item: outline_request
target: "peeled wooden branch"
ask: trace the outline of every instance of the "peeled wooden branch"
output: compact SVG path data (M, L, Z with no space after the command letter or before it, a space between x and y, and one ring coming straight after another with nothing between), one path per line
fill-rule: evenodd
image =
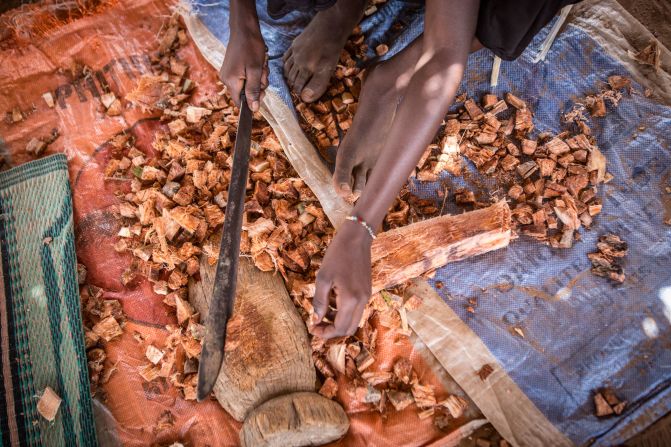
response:
M374 293L418 276L432 269L443 266L447 264L508 246L511 235L511 213L506 201L501 201L489 207L466 213L429 219L380 234L372 246L372 280Z

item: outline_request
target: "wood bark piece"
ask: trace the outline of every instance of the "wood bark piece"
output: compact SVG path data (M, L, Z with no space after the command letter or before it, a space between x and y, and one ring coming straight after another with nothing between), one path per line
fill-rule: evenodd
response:
M419 276L428 270L507 246L511 236L511 213L506 201L500 201L492 206L458 215L444 216L423 221L380 234L372 246L372 273L373 293Z
M223 407L238 421L242 421L252 409L271 398L280 395L300 391L315 391L316 375L311 356L310 345L305 326L298 314L288 294L280 276L258 270L248 258L242 257L239 264L236 299L233 317L229 322L225 358L214 388L214 395ZM201 320L206 318L212 296L215 269L204 256L200 266L201 282L191 282L189 289L190 301L201 315Z
M349 422L342 408L335 402L314 393L301 392L277 397L265 403L253 411L246 420L241 431L241 443L243 447L285 447L313 445L322 445L335 440L344 435L349 427Z
M37 404L37 409L41 416L50 422L54 420L61 404L62 400L54 390L47 386L44 391Z

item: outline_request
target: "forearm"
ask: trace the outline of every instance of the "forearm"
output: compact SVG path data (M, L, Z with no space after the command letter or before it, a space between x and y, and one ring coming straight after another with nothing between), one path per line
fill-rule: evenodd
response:
M232 34L256 33L260 34L260 29L256 7L255 0L230 0L229 28Z
M354 210L354 214L362 218L375 228L379 227L387 211L426 148L433 138L455 95L463 74L465 60L465 56L460 58L453 56L449 62L441 57L431 60L414 73L411 79L395 116L382 153ZM431 83L440 85L437 89L431 89ZM447 66L439 66L447 62Z
M374 227L378 228L396 196L432 139L455 96L463 75L469 51L474 34L479 4L479 0L427 0L425 27L422 43L422 54L411 76L394 118L382 152L369 178L364 191L353 212Z

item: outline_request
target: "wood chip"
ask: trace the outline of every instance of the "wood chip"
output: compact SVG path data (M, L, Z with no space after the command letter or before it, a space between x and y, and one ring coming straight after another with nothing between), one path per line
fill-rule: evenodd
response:
M655 71L658 72L661 66L661 49L657 43L657 39L652 39L649 44L638 52L628 51L629 55L640 64L652 66ZM630 83L626 83L622 81L628 79L621 76L611 76L609 79L609 84L616 90L624 87L628 87ZM624 78L622 80L618 79L611 83L611 78Z
M331 345L327 352L327 359L330 365L337 371L341 374L345 374L346 345L342 343Z
M412 365L408 359L404 358L400 358L394 363L393 370L394 374L398 380L405 384L409 384L412 376Z
M594 395L595 413L596 417L605 417L614 414L614 412L612 408L605 399L601 393L597 393Z
M51 92L47 92L43 94L42 93L42 97L49 108L53 108L55 105L53 95L52 96Z
M433 408L436 404L436 400L434 392L432 387L427 385L414 384L411 389L412 394L416 404L420 408Z
M360 352L355 358L355 363L359 372L363 372L372 365L375 361L374 357L371 354L366 347L363 347Z
M44 152L48 145L43 141L37 138L32 138L26 146L26 152L35 156L40 156Z
M464 102L464 106L467 112L473 121L477 121L483 118L484 114L482 110L472 99L469 99Z
M453 418L457 419L462 416L464 412L468 407L468 402L464 399L456 395L449 395L448 398L438 404L439 405L445 407Z
M386 391L386 395L390 403L392 404L396 411L400 411L406 408L410 405L414 403L413 397L410 393L401 391L391 390Z
M587 255L592 264L591 272L598 276L606 277L616 283L623 283L625 279L625 275L619 260L627 254L628 248L627 243L621 240L619 236L612 234L607 234L600 237L597 246L598 251Z
M160 377L160 368L151 364L147 364L142 366L138 367L138 371L140 375L145 381L150 382Z
M590 150L586 167L589 172L596 171L597 173L597 183L601 183L604 181L606 172L606 157L600 152L598 148L594 147Z
M336 381L331 377L327 377L323 384L319 390L319 394L320 394L329 399L333 399L336 395L338 390L338 385Z
M505 97L507 103L514 107L514 108L519 110L522 109L526 109L527 107L526 103L518 97L516 96L511 93L507 93Z
M95 334L107 342L123 334L122 330L116 319L112 316L109 316L94 325L92 329Z
M375 49L376 53L378 56L382 56L386 54L389 50L388 46L385 44L379 44Z
M188 106L186 109L186 121L189 123L197 123L204 117L209 115L213 112L207 108L192 106Z
M37 410L43 418L50 422L54 421L55 419L62 400L54 390L48 386L47 386L41 396L37 404Z
M148 345L146 350L145 353L146 358L153 364L156 365L161 361L165 353L161 350L150 344L151 345Z

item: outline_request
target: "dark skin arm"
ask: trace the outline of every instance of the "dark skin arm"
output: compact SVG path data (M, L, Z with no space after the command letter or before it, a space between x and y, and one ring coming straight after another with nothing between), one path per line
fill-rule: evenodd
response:
M268 70L265 44L261 34L254 0L231 0L229 19L230 37L225 56L220 72L220 78L226 87L235 104L239 106L240 94L244 85L248 105L253 112L258 111L263 97L263 92L268 84Z
M455 96L463 75L474 34L480 0L427 0L421 58L411 73L405 94L399 106L386 141L385 149L381 154L364 190L353 211L353 215L360 217L373 228L379 228L389 208L433 137ZM335 294L336 314L333 324L321 323L312 328L312 334L325 338L351 335L356 331L366 304L371 294L371 259L370 254L372 239L363 227L355 222L345 221L329 246L317 277L316 291L313 304L319 322L327 315L331 293Z

